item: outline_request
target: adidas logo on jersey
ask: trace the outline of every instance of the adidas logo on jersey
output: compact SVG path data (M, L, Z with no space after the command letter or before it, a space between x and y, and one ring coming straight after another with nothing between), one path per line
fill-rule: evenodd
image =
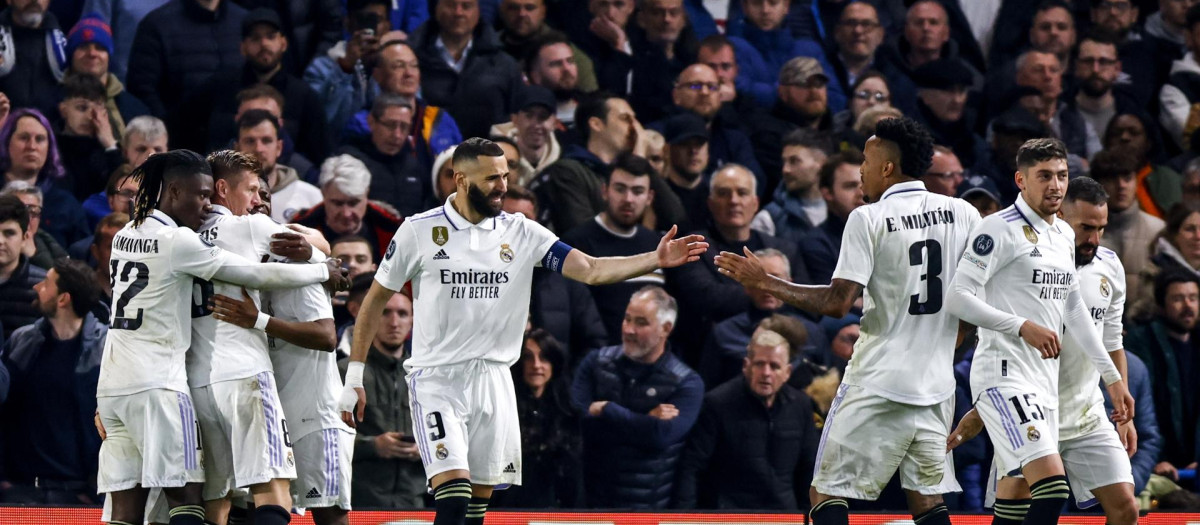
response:
M319 498L321 497L321 493L319 492L317 488L314 487L306 494L306 498Z
M516 473L516 470L514 464L510 462L505 468L504 467L503 473Z
M1042 257L1042 256L1039 250L1035 247L1034 248L1030 253L1030 257Z
M447 260L450 258L449 257L444 250L440 250L433 256L433 260Z

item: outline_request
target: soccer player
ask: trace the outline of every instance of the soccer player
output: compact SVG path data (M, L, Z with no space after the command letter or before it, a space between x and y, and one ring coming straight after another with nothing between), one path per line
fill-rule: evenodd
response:
M361 419L366 401L362 380L364 362L385 304L393 294L411 280L415 306L412 353L406 364L416 439L435 499L435 525L481 524L493 488L521 483L520 437L510 367L519 357L528 311L533 267L538 265L590 285L614 283L664 267L675 267L698 259L708 246L699 235L675 239L675 226L660 241L656 251L627 257L594 258L559 241L553 233L531 219L501 212L508 169L501 147L490 141L474 137L457 146L453 160L456 192L441 206L409 218L398 228L360 309L354 329L352 351L340 404L343 419L353 425L352 412Z
M342 421L337 406L341 383L335 356L336 334L330 297L321 285L309 285L304 287L263 293L265 310L270 316L265 328L271 350L270 355L284 412L291 424L289 428L296 460L296 480L291 483L291 495L295 506L309 510L316 525L346 525L351 507L351 468L355 431ZM247 293L239 299L218 294L214 298L213 316L219 320L251 329L261 313ZM317 248L325 243L318 230L306 229L305 239ZM270 194L255 212L270 216Z
M290 480L297 476L290 433L273 372L265 330L269 316L262 314L248 327L216 322L207 306L214 293L240 298L244 292L256 305L261 303L258 291L245 292L237 286L219 282L198 282L192 298L197 306L192 318L193 342L187 357L188 375L206 452L204 498L209 519L217 523L225 522L230 509L227 497L233 489L249 488L253 496L255 523L271 525L290 522ZM292 260L321 262L327 257L266 215L251 214L260 203L260 164L251 156L231 150L213 152L208 158L214 180L213 208L198 232L201 238L250 260L264 260L272 254L290 256Z
M919 178L931 164L933 139L918 123L906 118L882 120L866 144L862 166L864 193L872 204L855 209L847 220L837 265L830 284L822 286L798 285L767 275L757 257L747 250L745 257L723 251L716 259L720 271L747 287L768 292L801 309L833 317L844 317L861 291L866 291L861 333L825 423L810 494L812 519L816 525L848 524L848 498L875 500L898 469L915 523L922 525L951 523L941 494L961 490L954 476L953 463L943 446L952 421L955 386L953 356L959 324L944 308L945 292L974 225L980 220L978 212L964 201L929 192Z
M185 370L185 355L191 343L190 320L194 308L190 300L194 281L215 279L258 288L292 287L335 279L337 287L346 286L335 260L319 265L258 264L204 242L196 233L209 209L213 184L208 163L194 151L178 150L152 156L131 175L140 183L132 220L113 237L111 262L114 300L110 331L106 341L97 391L99 419L106 433L99 455L98 491L110 494L113 501L111 525L141 524L149 489L161 486L169 504L170 525L199 525L205 520L200 483L204 479L202 452Z
M1118 430L1108 423L1097 371L1086 359L1085 354L1068 339L1064 343L1059 366L1059 452L1078 505L1083 509L1100 502L1110 525L1136 524L1139 506L1133 491L1133 480L1129 456L1136 448L1136 432L1131 421L1123 423ZM1062 207L1062 217L1071 227L1075 236L1075 262L1082 299L1102 337L1104 346L1123 377L1127 377L1122 334L1122 320L1126 295L1124 268L1116 254L1098 245L1108 221L1107 195L1103 187L1091 178L1079 177L1069 183ZM1029 486L1018 476L1004 476L995 485L995 525L1012 525L1021 523L1030 504ZM976 410L968 412L947 443L951 449L977 434L983 425ZM998 476L993 467L993 480Z
M989 432L995 451L994 464L1001 475L1022 473L1033 494L1023 524L1056 524L1069 491L1059 450L1058 399L1060 337L1072 338L1103 379L1113 400L1118 423L1132 416L1133 400L1116 366L1104 350L1083 301L1075 261L1075 234L1071 227L1056 219L1068 184L1067 152L1058 139L1033 139L1024 143L1017 152L1015 180L1021 191L1014 205L984 219L973 231L969 250L963 254L947 305L951 313L982 330L969 377L976 409Z

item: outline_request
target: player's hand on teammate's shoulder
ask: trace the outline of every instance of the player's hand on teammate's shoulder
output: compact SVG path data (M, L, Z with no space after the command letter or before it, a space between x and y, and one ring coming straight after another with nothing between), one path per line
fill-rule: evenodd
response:
M241 288L242 299L240 300L220 294L215 295L208 306L217 320L229 323L247 329L253 328L257 320L259 311L246 290Z
M748 247L744 247L744 256L729 252L722 252L714 258L714 262L718 268L718 272L737 281L747 288L762 288L770 278L758 257L751 252Z
M1057 358L1061 350L1061 345L1058 334L1054 331L1041 326L1027 319L1019 330L1020 336L1024 341L1039 352L1043 359Z
M277 255L293 261L307 261L313 257L313 246L299 233L282 232L272 235L270 246L271 252Z
M946 450L948 452L954 449L977 436L983 429L983 421L976 410L972 409L966 413L952 433L948 436Z
M337 258L330 258L325 260L324 264L329 268L329 279L323 283L326 289L332 293L349 290L351 283L348 273L348 269L343 268L341 260Z
M660 268L670 268L680 266L687 263L697 261L707 250L709 246L702 235L689 235L675 240L678 229L678 225L673 225L671 229L662 237L656 251Z

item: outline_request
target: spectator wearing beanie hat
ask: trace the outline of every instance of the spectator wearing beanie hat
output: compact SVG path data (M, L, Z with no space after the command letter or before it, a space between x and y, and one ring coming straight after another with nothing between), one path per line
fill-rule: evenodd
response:
M149 114L149 108L139 99L126 91L122 82L109 70L114 51L114 42L111 28L98 13L93 12L82 17L70 31L67 37L66 56L68 63L68 74L89 75L98 79L105 88L105 106L115 136L119 137L123 135L126 122L138 116Z

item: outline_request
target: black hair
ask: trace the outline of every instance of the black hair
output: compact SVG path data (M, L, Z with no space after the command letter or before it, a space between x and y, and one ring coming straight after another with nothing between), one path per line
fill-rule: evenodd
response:
M59 293L65 293L70 295L72 309L76 316L83 318L95 307L99 300L100 290L95 280L94 271L81 261L63 257L54 261L53 268L57 275L57 286Z
M697 47L697 51L700 49L707 49L714 52L719 51L727 47L733 51L736 57L736 50L729 38L722 34L712 34L700 40Z
M535 327L524 335L521 356L518 360L510 369L518 400L518 412L521 408L522 401L532 396L524 380L524 367L525 355L523 350L525 341L531 341L537 344L541 351L541 358L549 362L551 367L551 377L543 395L562 412L568 414L574 414L575 410L571 405L571 399L569 392L571 375L568 366L568 356L566 348L547 330ZM547 437L553 440L553 435Z
M200 174L211 175L212 171L207 160L195 151L180 149L152 155L131 173L131 177L140 184L132 216L134 226L140 226L151 213L158 206L161 194L166 184L182 178Z
M1109 197L1103 186L1097 181L1089 177L1077 177L1074 179L1070 180L1065 196L1065 202L1083 202L1094 205L1099 205L1106 204Z
M1079 44L1081 44L1085 41L1089 41L1104 45L1109 45L1115 47L1119 46L1119 43L1116 38L1104 32L1092 30L1082 35L1078 40ZM1076 51L1076 56L1078 56L1078 45Z
M1034 11L1035 18L1038 13L1041 13L1052 9L1059 8L1066 10L1072 17L1072 21L1074 24L1072 7L1063 0L1044 0L1038 4Z
M27 231L30 219L28 208L18 197L12 194L0 196L0 222L5 222L11 220L17 222L23 234Z
M609 111L608 100L618 97L610 92L604 91L598 91L586 96L581 97L578 101L574 116L574 121L576 126L580 133L582 141L585 146L590 137L591 132L588 122L593 116L606 122Z
M354 13L373 5L378 5L390 9L390 3L386 0L346 0L346 13Z
M526 200L531 202L536 210L538 204L538 200L535 193L525 188L518 185L509 185L505 195L505 200Z
M452 160L453 165L461 166L463 162L476 162L478 157L482 156L497 157L503 157L504 153L503 149L493 141L487 139L476 137L472 137L459 144L455 150Z
M503 135L489 135L489 140L498 144L501 143L507 144L515 148L519 151L519 147L514 139Z
M563 44L570 46L570 40L562 33L556 30L549 30L542 36L534 41L523 58L524 71L528 76L537 63L542 50L552 45Z
M1173 268L1161 272L1155 277L1154 284L1154 296L1155 304L1160 307L1164 306L1167 293L1170 286L1177 283L1194 283L1200 286L1200 277L1190 271L1179 268Z
M635 177L650 177L654 175L655 171L652 165L644 158L628 152L622 152L615 158L608 175L610 178L612 172L618 169L627 173Z
M828 132L823 132L815 130L811 128L802 127L794 130L783 136L782 148L793 147L802 147L822 151L827 156L833 154L834 150L834 145L831 136Z
M819 169L819 188L832 188L833 186L837 169L843 165L847 164L856 165L861 165L864 159L863 154L855 150L848 150L829 156Z
M371 263L373 264L377 263L377 256L374 249L371 247L370 243L366 238L359 235L344 235L334 240L330 245L331 249L337 245L346 244L359 243L367 245L368 249L368 253L371 259Z
M91 75L85 74L70 74L65 76L62 82L62 95L61 100L66 100L74 98L81 98L90 101L103 103L107 100L106 89L99 79Z
M1065 146L1062 141L1056 138L1035 138L1027 141L1019 147L1016 157L1016 162L1018 169L1024 169L1044 161L1060 159L1066 160L1068 156Z
M278 137L280 130L280 122L274 115L267 111L262 109L252 109L244 112L241 117L237 120L238 131L253 128L264 122L270 122L275 129Z
M1101 182L1111 178L1116 178L1136 173L1140 167L1137 162L1134 155L1123 147L1105 149L1095 154L1092 160L1089 173L1092 178Z
M920 177L926 173L931 165L933 152L933 139L925 127L913 120L905 117L881 119L876 125L875 136L893 145L898 151L900 156L898 164L900 168L900 174L912 178Z

